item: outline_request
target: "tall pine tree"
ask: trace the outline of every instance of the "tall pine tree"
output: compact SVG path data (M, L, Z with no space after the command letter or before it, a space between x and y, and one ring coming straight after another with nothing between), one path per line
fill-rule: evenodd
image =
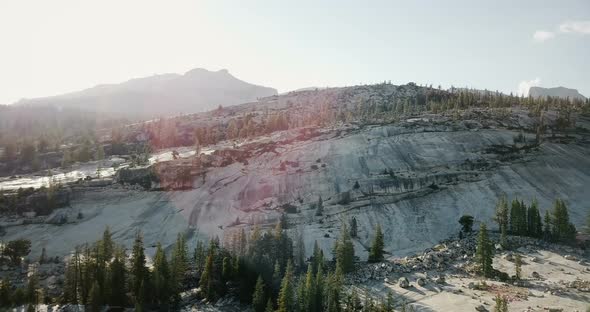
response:
M373 241L371 245L369 255L369 259L368 257L369 262L378 262L383 260L384 258L384 237L380 224L378 224L375 230L375 235Z
M493 252L492 245L489 239L486 224L482 222L480 229L477 241L476 260L479 266L480 272L483 276L487 277L491 277L493 272L492 262L493 260Z

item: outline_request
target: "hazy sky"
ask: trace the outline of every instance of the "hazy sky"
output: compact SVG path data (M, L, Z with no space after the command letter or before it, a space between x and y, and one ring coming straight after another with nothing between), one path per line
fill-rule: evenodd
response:
M277 88L281 92L308 86L341 86L390 80L396 84L409 82L462 86L514 92L530 84L575 87L590 97L590 1L348 1L227 1L69 0L0 0L0 103L11 103L19 99L53 95L86 88L102 83L112 83L154 74L172 72L183 73L197 66L213 70L226 68L236 77L249 82Z

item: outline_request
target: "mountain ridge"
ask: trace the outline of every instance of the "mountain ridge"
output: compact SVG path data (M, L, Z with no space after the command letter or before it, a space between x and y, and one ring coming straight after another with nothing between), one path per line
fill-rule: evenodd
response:
M100 84L90 88L54 96L20 100L14 105L24 105L39 106L44 105L73 108L104 113L116 113L141 117L152 117L160 115L171 115L181 113L191 113L209 110L219 106L229 106L253 101L259 98L278 94L277 89L248 83L231 75L227 69L212 71L201 68L195 68L183 74L169 73L131 79L120 83Z

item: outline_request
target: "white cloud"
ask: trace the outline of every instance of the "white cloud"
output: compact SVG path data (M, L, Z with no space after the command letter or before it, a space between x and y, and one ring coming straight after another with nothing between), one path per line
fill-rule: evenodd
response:
M562 23L559 27L560 31L564 33L575 33L586 34L590 34L590 21L569 21Z
M555 33L547 31L543 31L539 30L540 31L536 31L533 35L533 39L537 42L543 42L547 40L551 39L555 37Z
M575 33L579 34L586 35L590 34L590 21L566 21L559 25L558 30L554 31L550 31L538 30L533 34L534 41L539 42L543 42L555 38L557 34Z
M529 91L530 87L535 86L539 86L541 81L541 79L537 77L538 78L536 78L532 80L524 80L519 83L518 88L517 94L519 95L528 96Z

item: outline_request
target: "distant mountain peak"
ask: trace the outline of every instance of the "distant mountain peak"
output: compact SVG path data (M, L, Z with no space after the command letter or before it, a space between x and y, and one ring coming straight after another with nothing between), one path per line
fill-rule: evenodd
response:
M536 86L532 86L529 90L529 95L533 97L547 97L547 96L564 98L577 99L585 100L586 97L579 93L577 89L566 88L562 86L549 88L545 88Z
M184 75L171 73L154 75L146 77L134 78L121 83L103 84L84 90L56 96L22 100L17 104L34 105L47 105L80 109L99 112L118 113L130 116L151 117L172 115L180 113L191 113L209 110L215 108L220 105L229 106L254 101L259 98L276 95L276 89L255 85L241 80L231 75L227 69L212 71L202 68L188 70Z

